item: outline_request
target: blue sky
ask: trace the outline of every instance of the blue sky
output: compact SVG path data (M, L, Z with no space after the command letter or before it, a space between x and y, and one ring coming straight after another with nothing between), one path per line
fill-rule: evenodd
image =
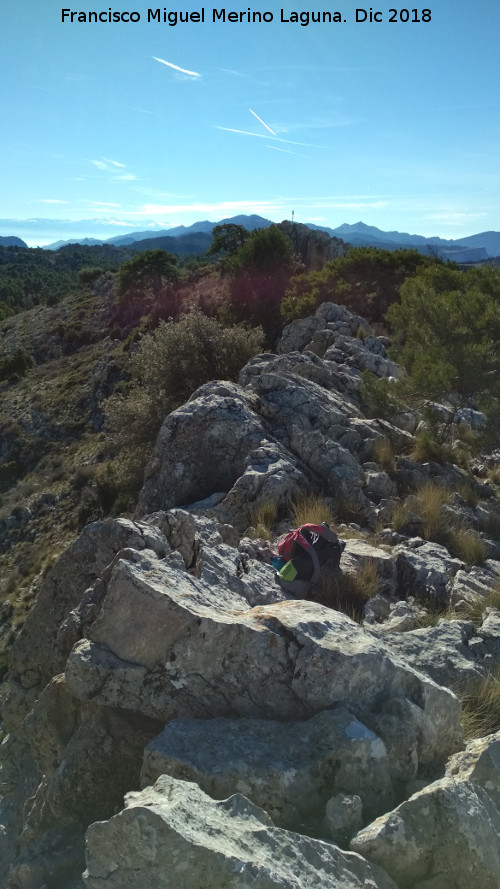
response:
M372 5L372 10L382 12L383 22L356 22L354 0L333 0L333 5L267 0L255 4L203 5L190 0L159 7L132 0L113 6L90 0L80 10L139 12L140 22L61 22L64 1L8 0L0 14L2 107L0 235L17 234L33 246L72 236L111 237L128 231L190 224L201 219L216 220L241 213L257 213L275 221L287 218L331 226L360 221L384 229L455 238L486 230L500 230L500 121L498 111L500 76L500 4L489 0L427 0L415 10L431 9L431 22L412 22L415 7L409 8L410 22L388 22L393 3ZM178 23L175 27L148 20L148 8L187 13L205 10L205 22ZM213 10L271 12L272 23L212 22ZM347 21L302 25L289 21L292 12L337 11Z

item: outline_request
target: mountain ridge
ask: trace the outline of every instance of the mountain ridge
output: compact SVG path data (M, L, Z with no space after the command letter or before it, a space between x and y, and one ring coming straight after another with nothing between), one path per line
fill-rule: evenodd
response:
M464 262L472 262L483 261L500 256L500 232L491 231L483 232L457 239L444 239L437 236L426 237L421 235L396 231L385 231L359 221L353 224L344 223L335 228L310 223L305 225L312 230L324 231L332 237L337 237L355 246L374 246L384 250L411 248L426 252L435 248L443 258ZM216 222L201 220L189 226L179 226L154 232L148 230L130 233L103 240L93 239L72 239L68 241L57 241L44 248L55 250L72 243L85 243L110 244L114 246L130 246L138 242L148 240L154 247L154 242L160 239L185 237L196 234L210 234L215 226L225 224L234 224L241 225L249 230L266 227L275 224L266 218L254 214L227 217Z

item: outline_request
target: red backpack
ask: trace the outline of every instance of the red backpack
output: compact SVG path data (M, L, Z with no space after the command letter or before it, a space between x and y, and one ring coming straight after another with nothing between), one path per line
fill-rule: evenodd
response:
M279 543L277 549L279 557L286 563L295 560L297 564L306 562L308 569L301 577L300 567L295 580L286 580L278 574L278 579L282 587L291 592L305 595L311 586L318 582L321 565L328 561L334 569L338 568L345 544L339 541L338 537L325 523L315 524L303 524L298 528L287 533ZM303 558L304 553L308 555L311 561Z

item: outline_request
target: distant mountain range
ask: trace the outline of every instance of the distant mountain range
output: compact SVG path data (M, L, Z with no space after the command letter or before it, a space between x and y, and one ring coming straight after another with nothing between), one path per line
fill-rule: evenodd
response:
M0 246L10 247L12 246L27 247L27 244L21 239L15 236L0 236Z
M310 229L319 230L355 246L371 246L391 250L412 248L424 253L434 252L442 258L464 263L486 261L491 258L500 257L500 232L490 231L452 240L393 231L387 232L359 222L354 224L344 224L334 228L309 224ZM203 253L210 246L212 229L217 225L228 223L241 225L250 230L271 226L274 222L257 215L240 215L214 222L207 220L197 222L190 226L179 226L153 232L150 229L117 236L104 240L92 238L76 238L56 241L44 249L55 250L73 243L88 245L105 245L133 248L137 245L137 250L162 248L178 254ZM21 239L14 237L0 237L0 246L26 246Z

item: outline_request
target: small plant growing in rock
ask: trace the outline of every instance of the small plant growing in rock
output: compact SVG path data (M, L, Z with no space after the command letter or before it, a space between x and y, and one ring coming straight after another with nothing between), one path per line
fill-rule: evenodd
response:
M408 523L411 512L405 500L397 505L391 519L391 525L393 530L398 533L403 533Z
M442 463L451 459L451 451L449 447L439 440L435 432L429 428L423 428L415 434L409 456L417 462L424 462L433 461Z
M374 459L382 469L389 472L395 468L395 453L391 441L387 438L378 438L374 445L373 454Z
M292 508L294 525L297 527L303 524L311 523L318 524L325 522L330 526L334 520L329 504L320 496L312 493L303 495L295 501Z
M464 528L457 528L450 531L449 538L449 549L452 554L463 561L468 565L480 565L486 560L487 552L484 542L476 532L470 529Z
M472 621L475 625L480 626L482 623L486 609L489 608L500 610L500 582L497 587L493 588L489 594L485 597L479 596L472 601L466 603L464 602L459 605L461 606L454 611L453 617L459 616L459 618Z
M358 623L362 620L365 605L367 601L377 593L379 586L379 576L376 564L371 560L367 560L360 567L356 573L334 572L322 571L318 585L315 600L328 607L342 612Z
M458 691L458 696L462 705L462 725L465 739L482 737L500 729L500 667L494 672L473 685L468 686L464 691Z
M443 506L450 501L451 493L449 489L433 482L429 482L421 487L413 501L414 505L413 509L422 520L423 535L425 539L446 545L449 532L449 520L443 510Z
M272 528L276 521L277 517L277 505L272 502L266 502L260 504L252 510L251 517L251 524L253 531L255 537L269 540L271 535Z
M339 494L335 502L335 511L337 520L340 521L362 525L365 523L366 515L364 507L355 500L342 494Z

